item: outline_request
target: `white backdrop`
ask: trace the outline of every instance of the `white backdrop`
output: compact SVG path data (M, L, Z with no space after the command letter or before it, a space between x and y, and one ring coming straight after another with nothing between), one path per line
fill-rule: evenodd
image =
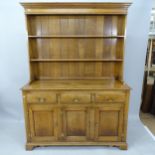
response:
M31 152L26 152L24 148L25 144L25 135L23 119L23 113L22 98L20 88L29 81L28 55L27 48L27 38L25 22L24 16L24 12L23 8L19 5L19 0L0 0L0 148L1 146L0 153L2 155L11 155L13 151L15 155L28 155L26 154L49 155L53 154L60 155L60 154L67 155L71 155L88 154L92 155L96 154L101 155L108 155L106 154L115 155L154 155L155 149L155 143L139 121L139 110L141 98L141 93L144 70L144 64L145 60L150 18L150 13L153 0L134 0L132 5L129 10L129 13L127 23L127 33L125 51L125 72L124 74L125 80L132 88L131 94L129 116L128 141L129 147L128 151L121 151L117 149L109 147L103 148L105 147L59 147L38 148ZM127 2L127 0L106 0L107 2L122 1ZM92 0L94 1L89 0L89 2L98 1Z
M28 53L27 50L27 39L26 28L25 23L24 12L23 8L19 5L19 0L1 0L0 3L0 118L4 119L23 120L23 115L22 98L20 88L29 81ZM144 70L144 66L149 28L150 14L152 3L153 0L134 0L133 4L129 9L129 13L127 23L127 30L125 57L125 75L124 73L125 80L132 88L130 103L130 108L129 117L138 117L139 110L141 97L142 83ZM127 2L130 0L106 0L108 2L120 1ZM101 0L96 1L101 3ZM94 2L90 0L89 2ZM37 1L39 0L32 0Z

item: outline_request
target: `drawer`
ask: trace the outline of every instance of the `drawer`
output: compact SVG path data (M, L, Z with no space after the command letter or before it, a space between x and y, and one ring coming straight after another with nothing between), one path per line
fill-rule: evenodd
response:
M70 104L82 104L91 103L91 94L87 93L79 92L81 93L77 92L79 93L74 92L76 93L70 92L72 93L66 92L68 93L62 93L60 97L60 103L68 104L72 103Z
M125 93L121 92L113 91L109 92L99 92L95 94L95 102L101 103L102 102L124 102L125 100Z
M45 92L31 92L29 93L28 93L26 98L27 100L27 102L32 103L56 103L57 102L56 95L55 93Z

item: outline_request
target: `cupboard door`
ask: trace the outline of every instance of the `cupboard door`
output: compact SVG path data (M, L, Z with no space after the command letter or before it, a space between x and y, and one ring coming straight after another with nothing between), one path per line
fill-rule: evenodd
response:
M84 107L64 107L62 111L62 125L61 138L67 141L84 141L88 140L89 136L89 113L88 108Z
M104 106L100 106L95 109L95 139L98 141L120 141L121 139L122 130L123 122L123 106L120 104L115 103L115 104L106 105L106 103Z
M50 141L57 140L57 109L53 107L50 105L44 105L30 104L29 107L29 118L30 128L31 140L34 141Z

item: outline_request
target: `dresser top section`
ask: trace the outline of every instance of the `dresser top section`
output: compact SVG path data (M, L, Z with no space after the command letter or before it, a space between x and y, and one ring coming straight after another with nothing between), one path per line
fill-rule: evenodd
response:
M63 3L58 2L52 3L48 2L44 3L45 2L38 3L33 2L29 3L21 3L21 4L25 9L25 14L127 14L127 10L131 3L127 2L129 3L95 3L97 2L91 3L73 3L69 2Z
M84 90L129 90L130 88L124 83L120 81L112 79L107 79L103 80L41 80L33 81L32 83L28 84L22 88L24 89L22 90L81 90L79 91Z

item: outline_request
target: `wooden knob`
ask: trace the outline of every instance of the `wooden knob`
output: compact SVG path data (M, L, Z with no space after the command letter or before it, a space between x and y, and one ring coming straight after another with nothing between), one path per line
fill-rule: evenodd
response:
M99 124L98 123L94 124L96 125L97 128Z
M112 98L106 97L105 96L105 101L113 102L112 101L114 100Z
M64 137L64 133L61 133L61 137Z
M76 102L79 102L79 100L80 99L76 98L75 97L74 102L78 103Z
M45 98L37 98L40 100L38 101L42 103L45 102Z

